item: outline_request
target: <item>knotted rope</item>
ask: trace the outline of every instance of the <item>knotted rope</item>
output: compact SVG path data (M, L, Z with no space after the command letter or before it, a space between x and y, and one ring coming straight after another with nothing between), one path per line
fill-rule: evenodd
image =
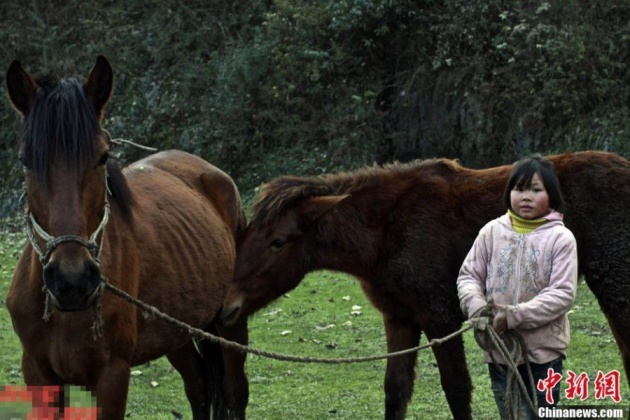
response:
M520 418L519 409L522 395L535 415L537 411L536 390L530 364L527 357L527 347L521 335L516 330L508 330L500 337L492 326L492 317L489 310L494 305L490 303L480 316L470 320L475 329L475 339L480 347L489 353L494 365L502 375L506 376L506 385L505 412L509 419L517 420ZM520 356L524 360L530 380L532 399L522 378L519 373L516 361ZM493 350L498 351L506 362L507 372L500 365L493 354ZM517 386L521 392L517 392Z
M106 135L111 143L118 145L129 145L135 147L139 149L148 151L155 152L158 150L157 148L141 145L130 140L128 140L121 138L112 138L112 137L108 130L102 128L102 130Z
M39 257L40 263L44 266L48 263L52 252L61 244L67 242L75 242L85 247L95 259L98 263L100 256L104 235L101 235L108 222L110 214L110 208L106 194L105 198L104 213L98 228L92 234L88 240L86 240L76 235L65 235L54 237L46 232L36 221L32 213L28 212L25 215L25 219L26 231L28 238ZM35 233L47 244L45 252L39 245L37 238ZM101 236L100 242L96 242L100 234Z

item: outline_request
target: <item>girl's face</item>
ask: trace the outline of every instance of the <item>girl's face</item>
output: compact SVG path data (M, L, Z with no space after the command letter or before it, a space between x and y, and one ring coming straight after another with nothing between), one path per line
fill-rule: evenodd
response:
M512 210L520 217L524 219L536 219L548 214L550 210L549 197L539 173L533 175L529 188L520 188L516 186L512 189L510 197Z

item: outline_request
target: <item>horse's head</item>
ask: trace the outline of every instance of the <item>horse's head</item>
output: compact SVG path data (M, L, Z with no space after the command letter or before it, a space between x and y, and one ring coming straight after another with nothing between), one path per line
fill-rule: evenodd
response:
M222 322L229 324L239 318L248 316L297 286L306 274L316 268L319 250L315 238L318 221L348 196L331 195L327 196L312 197L301 201L277 216L263 221L255 214L248 226L238 249L234 277L228 288L221 316ZM266 211L259 207L258 213Z
M43 280L53 306L62 311L74 311L86 309L101 295L102 283L98 257L104 229L109 213L106 182L109 138L100 126L102 111L109 99L112 89L112 68L106 59L100 55L85 84L73 79L54 79L50 77L34 80L23 69L17 61L13 62L7 72L8 93L13 106L22 114L23 120L18 147L25 174L28 234L43 266Z

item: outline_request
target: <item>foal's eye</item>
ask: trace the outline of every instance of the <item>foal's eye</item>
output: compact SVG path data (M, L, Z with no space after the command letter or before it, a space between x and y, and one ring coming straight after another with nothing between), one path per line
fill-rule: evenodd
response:
M280 238L276 238L271 242L270 246L273 251L278 250L284 246L287 242L286 239Z
M99 166L104 166L107 162L109 158L109 153L107 152L105 152L100 158L97 164Z

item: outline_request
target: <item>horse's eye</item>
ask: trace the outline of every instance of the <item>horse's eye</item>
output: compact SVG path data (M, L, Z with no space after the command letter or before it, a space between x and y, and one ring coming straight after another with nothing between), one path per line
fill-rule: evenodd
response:
M280 238L276 238L271 242L270 246L273 251L278 250L284 246L287 242L286 239Z
M97 166L104 166L107 162L109 158L109 153L107 152L105 152L100 158L97 164L99 165Z

